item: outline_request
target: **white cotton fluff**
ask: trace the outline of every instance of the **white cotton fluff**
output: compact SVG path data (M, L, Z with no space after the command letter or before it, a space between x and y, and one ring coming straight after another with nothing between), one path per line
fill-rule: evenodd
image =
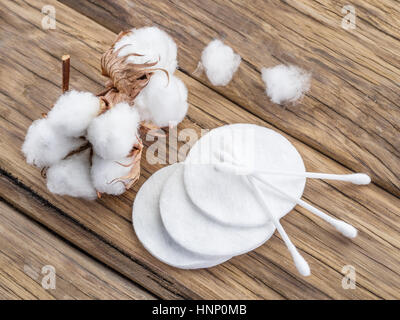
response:
M85 133L87 128L92 120L98 115L100 108L100 99L89 92L81 92L73 90L60 96L52 109L48 114L48 120L54 128L64 135L75 137L83 136Z
M65 195L90 199L96 199L97 193L92 184L90 174L90 150L86 150L86 151L73 155L66 159L59 162L48 169L47 174L47 187L50 192L60 195Z
M91 142L95 153L104 159L116 160L126 157L131 151L133 147L137 142L137 130L140 119L137 111L126 103L119 103L111 109L94 119L88 127L87 139Z
M183 120L188 109L188 105L187 101L188 93L186 86L180 79L174 76L169 76L169 82L166 74L162 72L156 72L151 78L148 84L141 92L135 100L135 105L139 111L143 120L149 120L161 128L170 125L176 125Z
M203 51L201 58L201 62L205 70L207 76L211 83L216 86L224 86L228 84L231 80L234 74L238 68L241 61L240 55L234 53L231 47L224 44L221 40L215 39L208 44Z
M166 70L171 74L173 74L177 67L177 47L175 41L164 31L154 26L152 27L145 27L137 29L132 29L130 33L121 38L114 46L115 51L126 45L118 54L119 57L127 55L131 53L141 54L143 56L131 56L126 60L136 64L140 64L159 61L153 68L162 68Z
M271 68L262 68L261 72L262 74L262 79L266 86L266 92L272 102L279 104L286 102L293 102L302 97L304 93L308 91L310 87L311 74L296 66L292 65L285 65L281 64Z
M80 139L63 136L60 132L54 130L47 119L38 119L33 122L29 128L22 147L22 151L26 158L28 164L32 164L40 168L49 166L61 160L72 151L76 149L84 143L84 141Z
M126 191L125 186L122 182L116 180L129 174L129 172L133 164L133 157L128 157L118 160L105 160L95 154L92 159L91 175L93 184L97 191L104 193L115 195L120 195ZM127 167L125 165L131 165Z

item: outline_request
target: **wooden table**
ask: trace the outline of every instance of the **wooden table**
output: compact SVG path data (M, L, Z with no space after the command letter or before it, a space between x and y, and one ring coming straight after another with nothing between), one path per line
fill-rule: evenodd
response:
M400 89L400 4L394 0L352 0L356 10L356 28L347 30L341 27L343 17L342 8L348 1L305 0L267 1L212 0L172 1L142 0L135 1L0 0L0 82L0 298L33 299L49 298L154 299L218 298L229 299L400 299ZM145 180L163 165L151 165L143 160L141 181L121 197L106 196L93 202L53 195L48 192L39 171L26 164L20 150L27 129L32 122L50 109L61 92L60 56L71 54L71 88L96 92L102 90L105 79L100 74L100 57L121 30L154 24L169 32L178 44L179 76L189 88L189 113L178 128L210 129L229 123L253 123L272 128L286 136L303 156L307 170L334 173L365 172L371 175L373 184L358 187L338 182L308 181L303 198L334 216L358 227L359 235L354 241L343 238L328 225L298 206L281 222L311 267L312 276L305 278L299 276L279 235L275 234L267 243L251 253L236 257L220 266L205 270L187 271L169 267L152 257L138 242L131 225L131 206L136 193ZM313 72L311 91L296 105L281 106L271 103L265 93L260 74L260 67L292 62ZM194 74L203 47L215 37L221 37L241 55L243 60L232 82L226 87L213 87L203 75ZM42 29L43 5L53 6L56 11L56 30ZM47 265L55 266L57 289L45 289L41 284L43 279L42 268ZM343 268L352 265L356 272L356 289L342 288Z

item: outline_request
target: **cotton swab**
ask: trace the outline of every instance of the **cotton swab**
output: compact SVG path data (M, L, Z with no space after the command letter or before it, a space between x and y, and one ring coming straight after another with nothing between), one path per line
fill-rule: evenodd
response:
M327 222L333 226L341 233L345 236L351 238L355 238L357 235L357 229L345 222L331 217L325 213L304 201L300 199L294 197L263 179L257 176L251 176L253 177L276 191L280 193L292 201L303 207Z
M329 180L344 181L359 185L368 185L371 181L370 177L366 174L362 173L348 174L327 174L323 173L305 172L278 172L266 171L258 171L254 173L273 175L294 176L298 177L309 178Z
M215 164L215 168L219 171L237 174L238 175L247 175L251 174L289 176L308 178L329 180L344 181L359 185L368 185L371 181L370 177L366 174L362 173L348 174L331 174L308 172L294 172L280 171L258 170L251 169L245 166L238 164L231 164L223 162Z
M332 225L341 233L345 236L351 238L355 238L357 235L357 229L350 225L340 220L331 217L325 213L304 201L296 198L287 193L271 184L264 179L260 178L256 173L260 172L258 171L254 172L254 171L248 169L248 168L237 163L234 158L225 152L223 153L224 159L232 163L223 162L215 164L215 168L219 170L233 174L239 174L251 176L262 182L283 195L292 201L306 209ZM316 175L329 176L345 176L347 175L338 175L320 174ZM347 176L353 176L357 175L366 176L370 180L368 176L363 174L352 174ZM313 173L301 173L304 174L315 174ZM365 176L360 179L364 179L365 181Z
M259 188L254 182L255 178L249 175L248 179L255 191L257 197L264 209L269 215L271 220L277 229L282 238L286 245L291 255L295 265L297 269L302 276L308 276L311 274L309 265L306 261L301 255L290 239L277 218L272 214L267 205Z

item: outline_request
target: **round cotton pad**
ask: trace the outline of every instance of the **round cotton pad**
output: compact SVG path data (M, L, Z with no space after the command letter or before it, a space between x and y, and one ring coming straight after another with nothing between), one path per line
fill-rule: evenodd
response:
M260 170L298 172L305 172L303 160L295 148L285 137L274 131L260 126L249 124L236 124L220 127L211 131L200 139L192 148L186 160L184 179L186 190L192 202L211 218L226 225L247 227L254 226L260 226L268 222L269 218L255 196L246 176L223 172L215 169L213 164L221 162L224 152L245 166ZM262 177L278 188L283 190L298 200L302 196L306 179L299 177L272 175L263 175ZM282 217L293 209L295 203L263 185L260 187L270 210L278 219Z
M211 259L191 252L183 248L179 245L169 236L164 227L161 220L159 208L159 198L162 187L167 178L175 171L179 165L173 165L164 168L153 174L143 185L136 196L133 208L132 220L134 229L138 238L146 249L155 257L165 263L175 267L186 269L193 269L211 267L221 263L229 259L229 257L215 257Z
M269 239L276 228L270 222L261 227L241 228L228 226L219 224L202 213L190 200L186 193L183 183L183 176L184 166L181 166L171 175L165 183L160 196L160 209L162 220L167 231L172 238L183 247L193 252L204 255L215 256L230 256L242 254L255 249Z

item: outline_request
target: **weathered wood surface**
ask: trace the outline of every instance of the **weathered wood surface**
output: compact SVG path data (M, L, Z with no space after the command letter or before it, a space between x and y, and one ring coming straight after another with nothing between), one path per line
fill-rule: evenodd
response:
M133 284L110 269L88 257L83 253L67 244L55 235L35 223L1 200L0 203L0 299L129 299L150 299L154 297ZM54 267L55 275L54 288L47 288L42 285L43 278L49 273L48 269L41 269L46 266ZM51 285L50 281L44 284Z
M302 141L353 170L369 172L375 182L396 195L400 195L400 71L398 67L400 61L399 41L400 19L399 3L389 0L376 2L360 0L350 2L357 9L356 30L341 29L342 15L341 10L349 1L291 1L194 0L184 1L130 0L114 1L95 0L82 3L74 0L60 0L115 32L133 27L156 24L168 30L180 46L179 65L183 72L190 75L195 70L204 46L215 37L222 37L243 57L238 73L227 87L211 87L217 92L292 136ZM260 72L262 67L275 65L281 63L295 63L313 72L312 89L297 106L284 107L271 103L265 94ZM210 87L204 75L192 76Z
M399 254L400 199L374 185L355 188L342 183L308 182L304 198L335 216L354 224L360 231L359 237L353 241L345 240L328 226L299 207L282 221L292 239L310 263L313 273L308 279L299 277L279 236L275 235L269 242L252 253L237 257L222 265L208 270L188 271L168 267L155 259L140 245L131 227L131 206L135 193L148 176L161 166L143 162L143 173L138 185L121 197L108 197L92 202L50 195L39 172L25 163L20 149L26 130L32 121L48 111L60 93L60 56L66 53L71 54L71 87L97 92L104 81L99 72L99 57L113 40L116 34L57 1L1 1L1 37L0 80L2 84L0 94L0 147L2 151L0 166L4 176L0 181L0 196L26 214L32 217L100 261L162 298L265 298L269 299L300 298L318 299L399 298L400 281ZM188 85L190 106L188 117L178 128L213 128L225 123L249 122L271 127L271 124L250 113L189 75L179 72L178 76ZM344 166L294 138L288 136L302 155L308 170L332 172L349 172ZM46 4L55 5L57 12L57 29L45 31L41 27L41 7ZM353 265L357 271L357 290L344 290L341 285L343 265ZM11 182L23 189L16 192ZM185 51L181 50L179 60L184 59Z

